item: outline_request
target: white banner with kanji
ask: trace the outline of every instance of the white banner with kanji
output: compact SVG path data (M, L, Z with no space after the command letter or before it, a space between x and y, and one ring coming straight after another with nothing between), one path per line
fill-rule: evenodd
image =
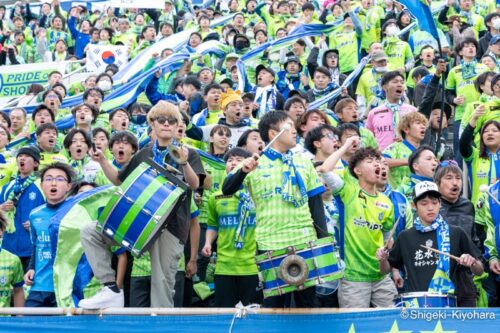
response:
M87 59L86 63L87 67L87 71L96 72L103 72L107 65L114 64L120 67L128 62L128 46L101 45L94 45L90 44L87 53Z

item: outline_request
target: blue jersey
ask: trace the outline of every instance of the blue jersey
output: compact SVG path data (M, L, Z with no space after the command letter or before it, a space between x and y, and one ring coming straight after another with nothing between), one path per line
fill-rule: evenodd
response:
M2 246L5 249L19 257L30 257L32 253L32 244L29 231L27 231L22 224L30 220L29 216L33 209L45 203L44 197L36 182L34 182L25 189L20 196L16 204L16 210L14 214L12 223L14 223L15 231L11 233L7 232L4 233ZM15 180L13 180L4 186L0 195L0 203L3 203L9 200L9 196L12 191L14 191Z
M31 234L33 245L35 248L34 266L35 274L31 290L49 292L54 292L53 277L53 266L54 260L51 249L51 238L49 230L51 219L57 212L60 205L53 207L44 205L30 213L31 230Z

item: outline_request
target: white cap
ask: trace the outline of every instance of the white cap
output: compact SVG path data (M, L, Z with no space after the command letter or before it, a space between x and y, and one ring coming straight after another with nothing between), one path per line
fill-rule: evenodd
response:
M422 198L424 196L428 194L431 194L436 197L441 197L441 195L439 191L439 189L436 183L429 181L423 181L416 184L413 191L413 201L415 202Z

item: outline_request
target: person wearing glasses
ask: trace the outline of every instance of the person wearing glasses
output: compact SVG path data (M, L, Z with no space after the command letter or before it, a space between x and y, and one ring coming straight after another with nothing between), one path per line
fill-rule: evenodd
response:
M119 186L141 163L151 159L161 166L171 165L182 172L174 175L188 184L190 190L185 193L187 199L191 195L191 191L196 190L203 181L205 174L199 156L195 151L184 147L179 150L181 156L186 162L179 164L174 161L169 153L169 146L174 143L181 121L181 114L175 105L165 101L160 101L148 112L148 122L152 129L152 144L138 151L132 158L130 162L119 171L106 159L102 151L98 149L91 150L91 157L99 163L106 176L115 185ZM175 215L171 215L166 229L155 242L150 250L151 260L151 307L173 307L174 286L178 263L188 236L190 224L190 200L180 200L185 203L180 206ZM124 292L118 288L115 277L115 273L110 266L111 260L110 247L117 244L96 230L96 224L92 223L83 228L81 232L81 242L90 265L96 278L103 284L104 288L91 298L80 300L78 307L92 309L124 306Z
M53 274L53 269L54 259L52 256L52 248L49 227L51 224L51 219L57 212L66 199L67 194L71 191L73 178L73 172L70 166L63 163L57 162L46 167L41 173L41 188L46 199L47 203L33 210L29 216L31 238L33 241L31 258L29 262L28 270L24 276L24 281L26 285L31 287L28 297L25 303L25 307L56 307L57 304L54 291ZM22 149L33 149L31 147Z

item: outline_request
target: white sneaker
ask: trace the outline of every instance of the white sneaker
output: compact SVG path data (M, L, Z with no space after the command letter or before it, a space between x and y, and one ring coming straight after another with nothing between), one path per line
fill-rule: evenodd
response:
M99 292L92 297L87 299L83 299L79 302L78 307L85 309L98 309L116 307L124 307L124 294L122 289L119 293L113 292L109 287L105 286Z

